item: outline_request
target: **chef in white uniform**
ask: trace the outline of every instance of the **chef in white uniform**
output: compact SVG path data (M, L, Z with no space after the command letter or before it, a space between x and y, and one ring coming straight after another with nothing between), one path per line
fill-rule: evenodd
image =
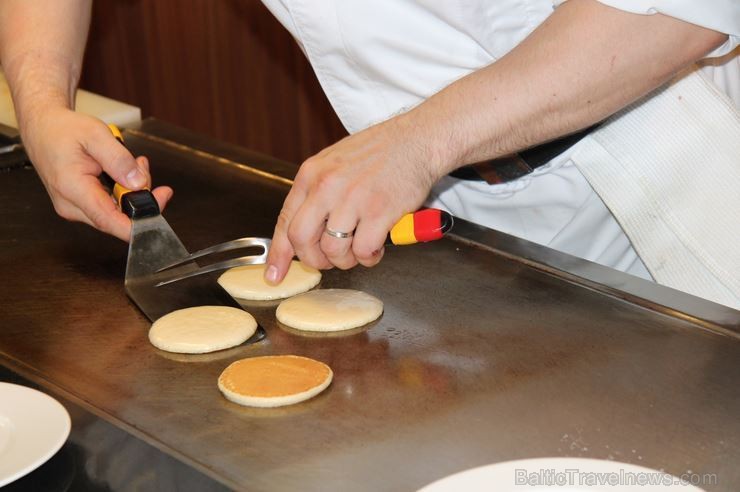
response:
M445 208L457 216L648 279L653 271L665 283L739 307L740 257L731 254L740 234L740 219L736 214L715 225L728 248L713 255L726 261L717 274L700 265L687 268L687 259L664 262L668 252L675 254L680 238L629 236L620 225L631 218L613 214L619 204L605 204L582 173L575 155L591 164L598 159L578 142L526 176L500 184L458 179L445 174L459 165L498 156L589 126L660 85L695 60L706 57L704 72L712 85L734 100L735 112L740 96L740 62L735 49L740 31L740 4L731 1L696 4L654 1L555 2L544 0L485 2L447 1L311 1L263 0L296 39L311 62L333 106L353 137L308 160L298 177L277 229L271 258L281 272L293 252L319 266L352 267L357 261L371 266L381 259L383 235L399 215L419 205L435 181L427 205ZM713 38L699 47L679 33L686 22L733 35ZM727 164L737 168L737 128L720 138ZM662 159L654 162L668 178L678 178ZM601 181L600 186L632 187L631 182ZM651 262L647 269L631 240L635 241ZM706 144L699 136L685 142L696 148ZM665 48L688 54L672 58ZM647 18L658 11L671 17ZM698 217L706 222L706 214L697 207ZM720 179L738 179L737 171ZM461 79L474 73L463 89ZM654 128L666 123L653 121L646 124ZM622 11L646 14L643 19ZM438 92L437 101L423 103ZM650 202L642 198L642 213ZM719 202L720 207L731 208L730 202ZM634 77L650 79L640 84Z
M639 136L668 122L650 118L686 95L689 101L675 121L678 128L697 127L697 132L679 140L701 148L703 128L712 115L684 124L709 97L727 117L712 145L721 149L717 160L730 167L738 128L737 105L740 100L740 63L736 50L740 34L740 4L735 0L716 0L699 3L658 0L572 0L565 2L538 0L465 1L461 0L263 0L304 50L331 102L351 135L303 163L277 224L266 277L279 282L294 254L313 266L349 268L359 263L370 267L381 260L386 233L399 217L425 203L450 210L454 215L624 271L691 291L697 274L708 285L692 292L731 305L740 305L740 288L731 280L740 263L716 264L716 257L727 253L687 248L697 270L682 281L664 267L682 270L688 261L672 261L683 253L673 243L694 243L672 229L657 239L640 233L647 228L641 218L653 189L649 183L624 206L617 196L606 202L594 190L608 197L610 188L632 189L625 157L609 163L599 153L612 155L603 141L632 142L625 125ZM23 14L49 26L54 14L70 17L53 3L42 10L16 0L0 3L0 52L19 112L24 141L60 215L85 222L125 239L130 227L97 189L93 199L71 183L70 171L92 177L102 169L130 188L139 188L150 180L145 160L122 155L103 126L70 114L68 100L77 78L89 9L85 0L67 0L88 14L50 28L53 41L28 37L9 22ZM494 159L591 127L617 113L591 133L522 177L497 184L453 177L447 174L467 164ZM60 135L49 135L51 116L72 126L87 129L67 150L86 154L72 171L58 147ZM672 91L650 92L682 79L693 80L696 74L674 76L699 61L705 65L701 82ZM674 175L659 151L648 169L660 169L663 177ZM731 215L714 228L731 232L739 226ZM172 193L164 187L153 191L163 207ZM35 58L18 48L24 41L34 47ZM657 216L661 225L675 222L674 217ZM654 99L664 105L656 108L642 102ZM635 222L636 234L622 228Z

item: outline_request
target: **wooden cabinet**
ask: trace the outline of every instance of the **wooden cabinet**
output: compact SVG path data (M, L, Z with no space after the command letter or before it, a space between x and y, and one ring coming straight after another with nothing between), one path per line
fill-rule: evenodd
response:
M153 116L204 134L298 163L344 136L346 132L332 110L309 64L291 36L258 0L106 0L94 2L93 17L81 84L82 88L139 106L144 117Z

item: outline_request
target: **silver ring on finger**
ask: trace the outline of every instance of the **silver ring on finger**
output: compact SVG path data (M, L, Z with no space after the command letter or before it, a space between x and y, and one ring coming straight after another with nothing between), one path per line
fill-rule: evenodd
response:
M327 226L325 229L325 233L330 236L335 238L342 239L350 238L354 235L354 231L346 232L337 231L332 229Z

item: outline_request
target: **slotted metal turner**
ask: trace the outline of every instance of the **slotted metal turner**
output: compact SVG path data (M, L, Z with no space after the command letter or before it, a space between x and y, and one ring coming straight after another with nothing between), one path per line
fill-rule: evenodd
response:
M244 256L218 262L184 271L180 271L172 277L159 282L156 286L159 287L184 279L216 271L229 269L240 266L262 264L266 262L272 239L255 237L246 237L237 239L212 246L193 253L183 257L177 260L166 264L157 270L157 274L192 262L199 258L232 250L259 247L263 250L261 254L257 255Z
M155 198L149 190L129 191L116 182L113 188L114 197L124 213L129 216L132 222L132 229L128 252L124 286L127 294L144 314L153 322L170 312L180 309L203 305L220 305L242 309L241 305L212 279L201 277L176 285L166 285L159 288L159 284L173 276L185 278L195 276L186 274L194 272L202 273L178 237L162 215ZM264 338L266 333L260 325L255 333L246 343L253 343ZM162 267L174 264L180 265L176 270L160 273ZM123 144L122 136L116 127L111 125L111 132ZM269 243L265 243L265 258Z

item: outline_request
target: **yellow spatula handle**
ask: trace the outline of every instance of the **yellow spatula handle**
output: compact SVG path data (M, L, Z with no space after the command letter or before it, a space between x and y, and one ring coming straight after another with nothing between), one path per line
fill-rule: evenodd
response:
M136 191L129 190L120 184L116 182L113 187L112 193L115 200L123 212L131 218L137 218L156 215L160 214L160 210L156 200L148 188ZM113 124L108 124L108 127L112 134L121 144L125 146L123 137L117 126Z
M121 203L121 199L123 195L131 191L123 186L116 182L113 188L113 196L116 202L119 204ZM122 134L117 126L113 124L107 124L108 127L112 134L121 144L125 146L124 141Z

